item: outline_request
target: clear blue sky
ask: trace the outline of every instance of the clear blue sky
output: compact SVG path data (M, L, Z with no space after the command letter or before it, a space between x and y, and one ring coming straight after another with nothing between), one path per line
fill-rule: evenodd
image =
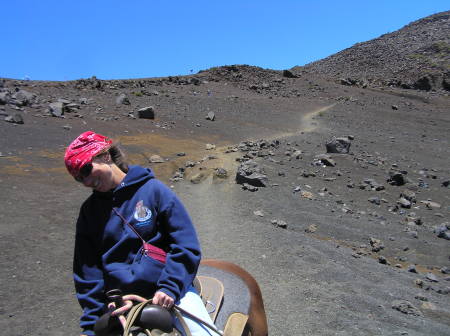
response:
M21 79L26 78L44 80L68 80L96 76L101 79L139 78L187 74L215 66L235 64L247 64L273 69L285 69L304 64L323 58L353 45L399 29L410 22L432 14L450 9L450 1L419 0L335 1L305 0L290 1L276 0L271 1L219 0L199 1L139 0L3 0L1 6L0 77Z

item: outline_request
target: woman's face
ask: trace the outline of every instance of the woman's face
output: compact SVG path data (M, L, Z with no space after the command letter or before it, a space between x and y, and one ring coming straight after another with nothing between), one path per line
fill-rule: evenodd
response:
M100 192L105 192L115 188L115 185L113 177L113 171L111 165L105 162L105 156L101 156L96 158L92 161L92 170L89 175L82 179L82 184L93 189Z

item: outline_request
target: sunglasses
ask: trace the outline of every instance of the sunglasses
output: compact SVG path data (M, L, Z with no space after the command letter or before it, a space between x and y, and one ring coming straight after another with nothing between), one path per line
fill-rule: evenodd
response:
M86 163L86 164L82 166L80 170L78 175L75 178L75 180L81 183L83 183L84 179L88 177L91 174L93 167L92 163Z

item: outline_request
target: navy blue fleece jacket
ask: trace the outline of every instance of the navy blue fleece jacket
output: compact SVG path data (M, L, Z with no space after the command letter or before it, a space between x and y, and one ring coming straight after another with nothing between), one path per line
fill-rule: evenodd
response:
M86 335L94 335L92 330L96 320L106 311L106 298L104 293L111 289L121 289L124 294L134 293L151 299L155 291L160 290L173 298L177 302L188 290L196 274L201 256L199 242L191 220L182 203L170 189L154 177L150 169L137 166L130 166L125 178L112 192L103 193L94 191L90 197L83 203L77 223L74 262L74 277L77 297L83 310L80 325ZM145 241L166 251L167 255L166 264L162 263L142 253L142 242L129 226L113 211L113 207L138 231Z

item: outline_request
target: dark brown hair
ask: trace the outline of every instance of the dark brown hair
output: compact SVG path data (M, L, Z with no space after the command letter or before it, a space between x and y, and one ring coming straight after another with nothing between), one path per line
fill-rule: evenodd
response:
M120 148L118 144L114 142L108 150L107 150L110 155L112 160L124 173L128 173L128 163L126 162L126 158L124 153L123 152Z

